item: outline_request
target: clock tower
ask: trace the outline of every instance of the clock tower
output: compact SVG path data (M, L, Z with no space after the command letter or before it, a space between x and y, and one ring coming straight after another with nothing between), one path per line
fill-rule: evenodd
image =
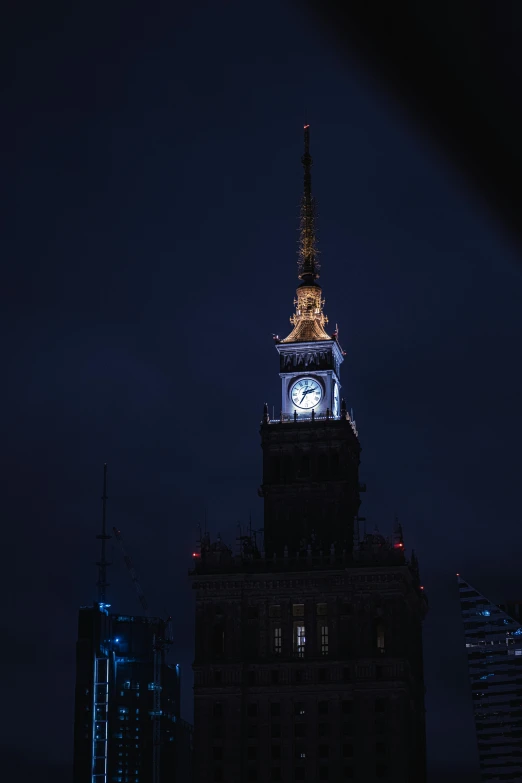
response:
M195 592L194 735L196 783L269 783L276 781L387 783L426 783L422 623L427 607L416 558L407 559L400 524L396 524L393 536L387 539L376 531L358 536L360 446L357 429L341 394L341 367L344 356L337 329L328 334L316 247L308 129L306 125L297 296L290 335L276 339L282 388L281 417L271 420L265 404L261 426L263 477L259 492L264 503L264 532L240 529L235 549L205 531L193 556L192 583Z
M311 190L310 129L304 126L304 190L302 199L298 264L299 283L294 301L295 312L291 317L292 331L285 339L275 338L280 364L282 395L280 420L271 421L265 405L261 434L263 453L263 482L260 492L264 499L264 533L266 554L305 553L308 547L325 553L350 554L353 546L354 521L360 504L358 471L360 448L356 428L341 397L340 367L345 356L338 339L338 328L331 335L325 330L328 320L324 312L324 297L318 281L320 268L315 231L315 205Z

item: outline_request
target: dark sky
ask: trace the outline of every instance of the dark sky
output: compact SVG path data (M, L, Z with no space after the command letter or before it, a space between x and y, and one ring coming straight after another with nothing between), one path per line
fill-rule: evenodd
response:
M354 409L363 448L361 478L368 486L362 509L370 524L389 534L396 511L403 523L407 548L416 548L431 609L424 628L430 782L476 781L477 762L455 575L456 570L493 600L522 596L518 568L522 543L520 500L522 275L520 260L467 185L346 54L341 54L312 24L282 3L196 2L184 5L127 3L54 5L19 17L11 35L17 76L3 87L3 103L16 133L16 146L7 148L7 183L12 179L16 214L3 231L2 352L5 371L2 438L4 621L2 627L4 665L2 755L10 758L18 779L70 780L77 607L95 600L97 544L94 537L100 526L103 461L109 464L109 522L121 528L153 611L175 615L175 655L185 675L183 710L191 718L192 598L187 576L198 528L207 510L209 527L233 544L239 520L262 524L259 424L263 402L279 406L278 362L271 335L288 329L296 281L297 214L302 184L302 119L312 123L313 188L317 197L326 311L347 353L342 374L344 396ZM132 585L116 547L110 576L112 605L117 611L140 612Z

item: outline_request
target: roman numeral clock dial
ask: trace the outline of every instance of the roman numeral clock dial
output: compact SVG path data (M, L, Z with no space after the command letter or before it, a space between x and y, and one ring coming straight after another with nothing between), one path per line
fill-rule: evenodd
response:
M293 404L298 408L306 410L316 407L321 401L323 394L322 387L319 382L311 378L301 378L292 385L290 394Z

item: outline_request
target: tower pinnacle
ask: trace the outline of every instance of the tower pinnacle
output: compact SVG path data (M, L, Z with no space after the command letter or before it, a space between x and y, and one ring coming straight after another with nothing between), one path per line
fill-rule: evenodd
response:
M311 191L311 172L312 160L309 149L310 145L310 127L307 123L304 127L304 153L301 160L304 168L304 189L301 202L300 233L298 260L298 276L301 282L297 288L297 295L294 302L296 309L290 320L294 327L292 332L280 343L321 341L334 339L324 330L328 320L323 311L324 301L320 285L316 282L320 266L318 259L318 251L316 247L315 224L315 204Z
M313 285L319 274L320 265L317 258L318 252L316 247L315 224L315 202L311 190L311 167L313 162L309 151L310 143L310 127L307 123L304 127L304 153L301 160L304 168L304 187L301 205L299 252L299 258L298 262L299 272L298 277L302 280L304 285Z

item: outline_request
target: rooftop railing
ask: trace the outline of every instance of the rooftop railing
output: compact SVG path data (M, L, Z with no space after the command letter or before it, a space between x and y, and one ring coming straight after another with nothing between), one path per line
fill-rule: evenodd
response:
M302 423L309 424L312 422L339 421L344 419L349 422L355 435L358 436L358 433L355 421L350 417L348 413L344 415L336 416L330 413L318 415L313 410L311 414L302 414L294 413L293 415L281 413L280 419L268 419L266 423L269 424L286 424L284 423L297 424Z

